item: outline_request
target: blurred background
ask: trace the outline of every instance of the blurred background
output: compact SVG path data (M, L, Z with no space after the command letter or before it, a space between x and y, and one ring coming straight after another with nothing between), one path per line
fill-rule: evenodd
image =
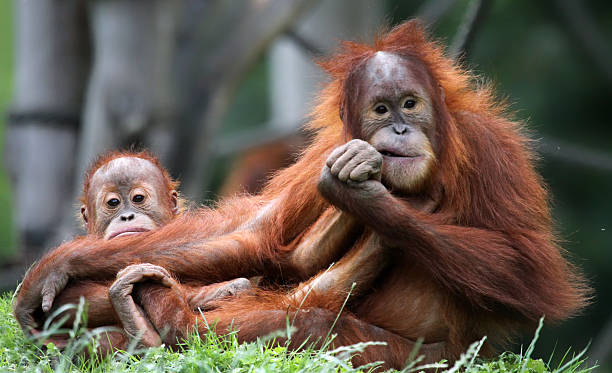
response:
M244 190L256 192L269 172L289 164L305 141L299 129L325 77L312 61L333 51L340 39L369 41L379 29L419 15L436 37L447 43L449 52L496 86L499 97L507 100L538 141L539 169L550 186L556 220L566 249L591 279L597 298L584 314L558 326L547 327L538 343L537 355L546 359L554 352L558 358L570 347L576 352L592 341L589 356L612 367L612 70L612 2L603 0L384 0L253 0L247 1L189 0L5 0L0 1L0 111L0 144L4 144L0 173L0 289L13 290L30 262L60 242L80 233L76 202L84 170L95 155L110 148L147 147L157 153L173 175L181 180L183 196L203 204Z

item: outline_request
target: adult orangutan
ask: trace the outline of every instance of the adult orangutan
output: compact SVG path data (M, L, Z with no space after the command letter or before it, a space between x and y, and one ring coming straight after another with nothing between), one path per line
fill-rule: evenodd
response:
M156 157L145 151L138 152L112 151L99 156L86 173L81 200L81 217L87 229L88 235L100 237L107 240L154 230L168 223L180 213L182 201L178 196L178 182L172 179ZM57 304L78 303L81 296L85 297L93 314L93 326L117 324L122 327L127 335L139 336L143 345L154 345L159 343L159 336L153 332L144 318L137 317L140 312L136 304L123 302L113 309L108 294L111 282L75 281L59 295ZM217 284L202 286L197 284L181 285L176 284L175 290L186 298L192 309L206 308L210 302L225 296L234 295L250 289L250 283L247 279L241 278ZM127 347L123 333L113 333L108 336L113 346L119 348ZM62 339L54 338L56 344L62 345Z
M249 340L284 327L287 313L299 330L292 336L293 346L327 336L348 285L354 279L361 283L357 296L335 325L336 345L373 340L387 341L388 347L369 347L355 362L384 360L388 366L401 367L419 337L423 337L426 360L454 359L473 341L487 334L490 342L500 342L505 335L546 315L548 321L563 320L584 306L588 291L580 274L562 256L552 229L545 187L534 169L528 141L520 132L520 125L506 118L487 87L473 86L469 75L444 56L441 46L427 40L418 22L411 21L398 26L370 46L345 42L344 50L321 64L333 79L323 91L309 126L316 136L297 163L275 175L261 195L224 201L217 209L203 209L181 216L160 230L118 240L102 241L86 238L67 243L46 256L25 278L15 306L15 315L25 330L41 325L35 314L36 309L48 310L67 282L74 279L110 279L123 268L115 285L130 287L147 273L170 282L164 268L181 282L191 280L212 282L264 274L268 281L285 284L309 280L318 273L319 283L308 282L288 295L264 292L260 297L244 296L229 300L205 314L208 321L216 320L219 333L233 321L240 340ZM173 290L148 287L134 296L157 331L168 329L167 344L194 328L198 317ZM309 286L316 288L299 311L295 307ZM320 273L336 260L339 264L326 273ZM126 293L125 303L135 299Z

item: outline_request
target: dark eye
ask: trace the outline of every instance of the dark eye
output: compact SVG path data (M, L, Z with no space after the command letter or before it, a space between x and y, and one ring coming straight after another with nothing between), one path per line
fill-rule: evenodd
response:
M416 101L412 99L407 99L409 100L406 100L403 106L405 108L410 109L415 107L416 103Z
M120 204L120 200L116 198L113 198L107 201L107 205L111 207L116 207Z
M135 203L139 203L143 202L145 198L144 195L138 194L137 194L132 197L132 201Z
M378 114L384 114L388 112L388 110L386 106L384 105L378 105L377 107L376 105L375 112Z

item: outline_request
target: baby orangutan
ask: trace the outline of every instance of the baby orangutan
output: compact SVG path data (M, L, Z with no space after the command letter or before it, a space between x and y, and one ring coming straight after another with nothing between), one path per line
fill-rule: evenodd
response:
M99 157L86 174L81 201L81 216L86 226L88 235L96 235L105 240L118 239L125 236L139 234L157 229L167 224L180 214L182 202L177 193L178 183L173 180L155 157L147 152L110 152ZM133 273L129 278L125 278L109 289L110 283L83 281L75 281L59 295L62 301L55 304L78 303L80 296L84 296L89 305L89 311L98 315L107 315L105 320L99 325L87 325L93 327L104 325L121 325L125 333L109 333L107 342L113 347L124 348L127 342L126 337L138 337L142 346L158 345L160 340L158 333L148 322L145 315L129 296L133 289L133 283L146 281L152 275ZM228 296L235 295L250 289L250 283L245 277L207 286L200 284L179 285L176 281L161 281L164 285L171 287L183 296L194 310L210 308L210 302ZM51 340L56 343L62 345L61 340ZM108 346L103 346L102 350L106 351Z

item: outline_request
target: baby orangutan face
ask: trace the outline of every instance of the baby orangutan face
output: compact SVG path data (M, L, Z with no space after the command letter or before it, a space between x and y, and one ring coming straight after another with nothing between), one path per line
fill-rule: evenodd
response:
M87 225L88 233L101 235L106 240L153 230L166 224L178 214L178 195L177 191L168 186L164 175L157 165L145 159L127 156L114 159L100 166L91 177L87 194L85 198L86 204L81 207L81 214Z

